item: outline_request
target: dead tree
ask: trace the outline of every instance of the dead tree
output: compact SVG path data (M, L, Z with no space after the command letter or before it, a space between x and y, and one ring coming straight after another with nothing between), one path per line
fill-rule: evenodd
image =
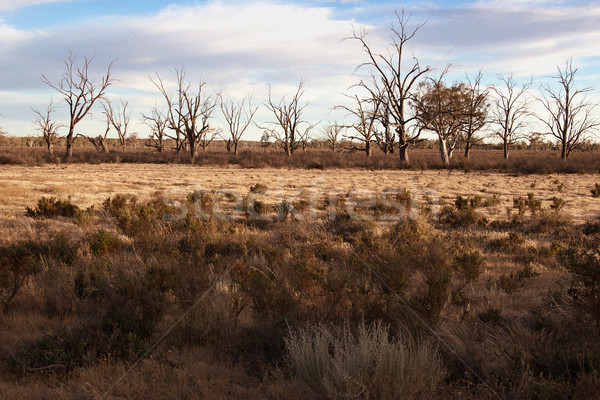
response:
M78 134L77 137L82 137L89 141L99 153L103 153L107 154L110 152L107 143L107 138L111 128L111 124L110 120L107 115L106 122L106 128L104 134L94 137L81 134Z
M51 101L45 113L40 112L37 108L31 108L36 117L34 122L42 134L42 138L47 148L49 155L54 155L54 150L53 148L59 137L58 133L58 129L65 126L64 124L60 124L52 120L51 116L55 109L53 102Z
M283 96L279 102L275 102L272 97L272 88L270 83L267 83L268 89L268 100L263 104L271 111L275 117L275 121L269 122L266 126L257 125L257 127L268 133L283 150L287 156L291 156L300 145L300 125L308 123L302 119L302 115L308 103L301 104L301 99L306 90L304 86L304 81L301 80L296 91L288 101L288 96Z
M485 127L489 121L488 118L489 106L488 99L489 89L486 88L482 89L481 84L482 74L480 70L473 80L466 75L467 86L469 95L466 106L467 106L466 123L463 128L462 133L462 140L465 146L464 158L469 158L472 147L478 144L481 139L477 137L477 133Z
M238 156L238 146L244 133L251 124L258 107L252 107L252 97L248 96L237 102L235 102L231 99L226 100L220 95L220 106L227 125L229 136L227 141L228 145L228 151L233 147L234 156Z
M83 62L81 66L77 60L77 56L72 50L64 62L65 69L58 84L53 84L46 76L42 75L42 81L62 95L64 101L69 105L69 129L66 139L66 156L67 162L72 156L72 151L73 143L77 136L75 133L75 126L86 116L93 106L96 101L103 98L108 87L113 83L112 70L116 60L111 62L107 68L106 74L102 76L99 83L94 80L90 75L89 70L93 58L83 57Z
M384 111L379 118L380 126L382 129L382 131L376 130L374 134L377 145L384 154L386 156L393 153L396 145L396 137L395 130L392 130L389 122L390 120L388 111L384 107Z
M103 107L103 111L110 125L114 128L117 133L119 143L123 151L125 151L127 142L127 130L130 120L131 114L127 112L128 102L121 100L121 107L113 107L112 103L108 100L102 103Z
M335 108L346 110L354 119L354 123L347 125L346 128L354 129L355 135L347 135L346 138L351 141L356 141L360 143L360 148L355 145L350 146L347 150L356 151L364 151L367 157L372 156L372 145L376 140L376 126L379 122L378 117L382 104L379 97L362 99L357 95L352 96L346 95L356 101L356 105L353 107L342 105Z
M572 66L572 60L567 60L565 69L558 68L558 74L552 77L559 82L557 91L546 84L541 87L544 96L540 101L547 112L547 119L539 118L548 130L546 134L551 136L559 142L561 147L561 159L567 159L573 150L577 149L587 142L596 132L600 124L600 120L592 114L596 106L585 95L593 89L589 87L579 89L575 88L575 76L578 70Z
M406 45L425 24L419 23L413 29L409 28L410 16L406 16L403 9L400 13L396 12L397 24L391 28L391 43L386 52L376 53L366 40L367 33L363 30L358 33L355 29L350 39L359 41L368 59L356 69L368 69L371 76L370 81L362 81L358 84L368 90L373 98L383 95L386 101L382 105L379 114L380 118L388 118L387 123L395 129L399 145L399 157L405 163L409 162L408 150L413 145L419 142L420 129L413 129L412 124L415 120L414 116L408 117L406 111L413 87L430 70L429 66L422 68L416 58L412 57L412 63L406 68L403 57L406 50Z
M345 128L343 125L337 123L336 121L332 123L328 123L325 127L322 128L322 136L324 140L326 146L334 152L339 149L338 145L342 136L342 133Z
M201 145L205 151L206 148L216 136L216 131L210 125L210 119L217 104L217 96L206 95L203 91L206 83L201 80L196 89L192 90L191 84L186 82L184 70L177 70L177 101L174 101L170 93L165 87L161 78L157 75L157 79L152 81L160 91L164 98L167 104L167 126L175 132L176 145L178 150L181 148L182 144L177 138L183 137L190 153L190 159L193 164L198 146Z
M503 85L502 89L492 85L491 89L496 95L491 111L491 120L494 124L498 125L500 129L492 134L502 140L504 159L508 159L508 153L509 147L515 144L520 140L527 140L527 135L523 131L528 124L527 117L530 115L529 108L531 102L527 95L527 91L532 84L532 80L524 83L519 86L511 74L506 77L501 75L499 77Z
M168 124L167 120L161 112L158 109L154 108L151 111L150 115L142 115L142 122L151 129L151 133L146 146L154 149L161 154L164 151L165 147L166 136L165 132Z

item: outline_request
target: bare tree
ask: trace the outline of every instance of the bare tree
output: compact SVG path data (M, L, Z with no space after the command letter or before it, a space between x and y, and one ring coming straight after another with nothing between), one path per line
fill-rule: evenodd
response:
M468 121L470 91L464 83L457 83L447 87L443 81L444 72L438 79L429 79L421 83L419 92L414 96L412 101L419 124L422 129L437 133L441 158L444 165L448 165L461 133Z
M235 102L231 99L224 100L222 96L220 96L220 104L221 110L226 122L229 134L228 143L229 149L233 145L234 156L238 156L238 147L242 136L250 125L259 107L252 107L252 97L248 96L237 102Z
M95 137L79 134L75 137L80 137L84 138L90 142L98 152L103 153L110 153L107 143L107 138L111 128L111 123L110 119L106 114L106 128L104 134Z
M150 115L142 115L142 122L151 129L151 133L148 142L146 146L154 149L161 154L164 151L165 147L166 136L165 131L166 131L168 122L164 115L156 108L152 108Z
M412 128L411 124L415 119L406 115L407 102L411 96L411 92L416 83L430 70L429 66L422 68L414 56L409 67L405 69L403 58L407 43L411 40L425 23L419 23L413 28L409 28L410 15L406 16L403 9L400 13L396 12L397 24L391 28L392 35L390 47L386 53L376 53L366 41L366 32L363 30L359 32L355 31L349 39L357 40L361 43L363 50L367 55L368 61L360 65L357 69L367 68L371 74L371 78L369 82L362 81L358 84L371 92L371 98L376 98L383 95L385 99L379 112L379 116L388 120L388 124L394 128L398 139L400 159L405 163L409 162L408 150L411 146L420 141L419 137L421 130Z
M127 142L127 130L130 120L131 114L127 112L128 102L121 100L121 107L113 107L112 103L108 100L103 102L103 111L110 125L116 130L119 142L123 151L125 151Z
M338 149L338 145L342 136L342 133L345 128L346 127L336 122L332 122L334 123L329 123L322 128L322 136L325 142L325 145L334 152Z
M175 102L157 73L157 79L152 81L160 91L167 103L167 111L166 118L168 127L175 132L178 152L181 145L179 138L183 137L188 146L191 162L194 162L196 155L196 150L200 144L205 150L215 137L217 133L213 127L211 127L209 122L217 102L218 96L205 95L203 91L206 82L200 81L196 90L192 91L191 84L187 83L185 77L185 71L182 69L176 71L177 79L177 92L178 96Z
M558 74L552 77L558 81L559 87L556 91L547 84L541 86L545 96L540 100L548 115L547 119L539 118L546 126L548 130L547 134L555 138L561 144L561 158L567 159L573 150L577 149L587 142L596 132L600 124L600 120L592 114L596 106L587 98L586 93L592 91L591 87L576 89L575 84L575 76L578 70L572 66L572 60L567 60L565 69L558 68Z
M345 106L344 104L335 108L347 110L354 118L354 123L346 126L346 128L351 128L356 133L353 135L347 135L346 138L350 140L359 142L361 147L354 145L347 149L355 151L364 151L367 157L372 156L372 145L376 140L376 127L379 121L377 117L382 105L379 97L375 97L366 99L362 99L357 95L352 96L346 95L348 97L353 99L356 103L355 107Z
M512 74L505 76L500 75L499 78L502 82L503 87L492 86L491 89L496 95L493 106L491 110L491 120L494 124L498 125L500 129L492 134L502 140L504 159L508 159L508 154L509 146L516 144L519 140L523 140L527 139L527 135L522 130L528 125L527 118L530 115L529 108L531 102L527 95L527 91L532 84L532 80L519 85L514 79Z
M61 94L64 100L69 105L69 129L66 139L66 154L67 162L72 156L72 151L73 143L77 136L75 133L75 127L88 113L96 101L103 98L108 87L113 83L112 70L116 60L111 62L107 68L106 74L101 77L100 82L96 82L90 75L90 66L93 58L83 57L82 65L78 62L76 54L71 50L64 62L65 69L58 84L54 84L44 75L42 75L42 81L49 86Z
M386 156L393 153L396 145L396 134L395 130L392 130L390 124L389 112L384 106L384 110L382 114L379 118L382 131L375 130L374 134L377 144L380 149ZM385 103L385 100L382 101Z
M283 96L279 102L275 102L272 97L272 88L270 83L267 83L268 89L268 98L265 105L273 114L276 120L268 123L266 126L256 125L261 129L267 132L284 151L286 155L291 156L300 145L301 125L308 122L302 119L302 115L308 103L301 104L301 99L306 90L304 82L301 80L296 91L288 101L288 96Z
M64 124L60 124L52 120L51 116L55 109L53 102L51 101L47 108L45 113L40 112L37 108L31 108L36 117L34 122L42 134L42 137L50 155L54 154L53 146L57 141L59 136L58 133L58 129L65 126Z
M462 133L462 139L465 145L465 158L469 158L471 148L481 140L476 136L478 132L484 128L489 121L488 118L489 106L488 97L489 89L486 88L482 89L481 86L482 73L480 70L473 80L466 74L466 78L469 97L467 102L466 119L466 123L463 128Z

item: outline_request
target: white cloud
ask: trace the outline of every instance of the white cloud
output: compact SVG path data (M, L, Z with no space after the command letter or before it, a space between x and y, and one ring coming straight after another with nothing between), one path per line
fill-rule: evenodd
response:
M62 2L66 0L2 0L0 3L0 11L15 10L15 9L24 8L32 6L41 4Z

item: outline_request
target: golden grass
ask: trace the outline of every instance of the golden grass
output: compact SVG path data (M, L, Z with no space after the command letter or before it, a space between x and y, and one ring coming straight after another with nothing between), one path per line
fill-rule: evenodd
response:
M241 196L248 194L250 186L259 183L267 186L269 193L265 200L268 205L297 195L303 190L313 190L321 200L334 190L343 193L365 191L372 193L380 193L385 189L401 190L407 188L413 193L421 193L438 197L441 204L452 204L457 195L470 196L480 195L484 200L494 195L500 196L500 204L480 210L490 220L506 218L506 207L512 207L514 197L527 197L527 193L534 193L536 198L541 200L543 208L548 208L554 196L562 198L566 201L565 211L578 223L596 219L600 214L600 201L591 196L590 191L600 180L600 174L564 175L557 174L516 176L504 173L448 171L440 170L409 171L405 170L378 170L374 171L353 169L319 170L289 169L279 168L245 169L233 166L224 167L210 166L139 164L73 164L60 166L50 165L34 167L9 165L3 167L0 173L0 215L9 212L15 215L23 215L25 206L33 207L41 196L65 198L71 196L73 202L81 206L97 205L110 196L119 193L132 194L146 200L158 191L170 197L180 198L195 190L233 191Z

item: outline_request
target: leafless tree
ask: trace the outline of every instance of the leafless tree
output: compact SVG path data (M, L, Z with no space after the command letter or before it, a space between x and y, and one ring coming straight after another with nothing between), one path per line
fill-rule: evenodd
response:
M374 134L377 144L380 149L386 156L393 153L396 145L396 134L395 130L392 130L390 124L389 112L384 108L383 114L379 117L381 130L376 129Z
M547 112L547 119L539 118L548 129L547 134L559 141L561 148L561 158L567 159L572 151L586 143L597 131L600 126L600 120L594 116L595 105L585 95L593 89L589 87L579 89L575 88L575 76L578 70L572 66L572 60L567 60L565 69L558 68L558 74L552 77L558 81L559 89L553 89L547 84L541 85L544 97L540 100Z
M403 8L400 13L396 12L397 24L391 28L391 44L386 53L376 53L366 40L366 34L365 30L358 31L354 30L353 35L349 38L360 42L363 50L367 55L368 61L360 65L357 69L367 68L372 78L367 82L362 80L359 84L371 93L371 98L377 98L382 94L385 100L379 112L380 118L389 118L388 124L394 128L398 139L400 159L405 163L409 162L408 149L419 141L420 129L411 129L414 116L408 117L406 111L413 87L430 70L429 66L422 68L414 56L407 69L403 59L407 44L425 24L420 22L413 28L409 28L410 15L406 16Z
M527 91L532 84L532 80L519 85L514 79L512 74L506 76L500 75L499 78L502 82L502 87L492 86L491 89L495 94L495 98L491 111L491 122L501 128L492 134L501 139L503 146L504 159L508 159L508 153L509 147L515 144L520 140L526 140L527 136L523 129L528 125L527 117L530 115L529 108L531 102L527 95Z
M75 127L89 112L96 101L103 98L107 89L113 82L112 69L116 61L112 61L107 67L106 74L101 77L100 82L96 82L90 75L90 68L93 58L84 57L81 65L77 59L77 55L71 50L64 61L65 70L62 75L60 81L56 84L52 83L45 75L42 75L42 81L60 94L69 107L69 129L66 139L66 154L67 162L72 156L72 151L73 143L77 136L75 133Z
M154 149L161 154L164 151L165 147L166 136L165 131L166 131L168 122L164 115L156 108L152 108L150 115L142 114L142 122L151 129L151 133L148 142L146 146Z
M360 147L353 145L347 150L357 151L364 151L367 157L372 156L372 145L376 140L376 127L379 121L378 117L382 104L379 97L362 99L357 95L345 95L355 101L355 106L346 106L344 105L336 106L336 108L345 110L353 117L354 122L345 127L352 129L354 133L345 137L351 141L360 143Z
M334 152L339 149L338 145L342 137L342 133L345 128L346 127L336 122L332 122L334 123L329 123L322 128L322 136L325 142L325 145Z
M35 108L31 108L36 117L34 122L42 134L42 137L45 144L50 155L54 154L53 146L57 141L59 136L58 133L58 129L65 126L64 124L60 124L52 120L52 114L55 110L55 107L52 101L51 101L47 108L46 112L44 113Z
M235 102L231 99L225 99L220 95L220 104L221 110L226 122L229 134L228 143L229 148L233 147L234 156L238 156L238 147L242 136L250 125L259 107L252 107L252 97L248 96L237 102Z
M95 137L79 134L76 136L84 138L90 142L98 152L103 153L109 153L110 151L107 144L107 138L111 128L111 123L110 119L106 114L106 128L104 134Z
M488 96L489 88L481 88L482 73L480 70L473 80L466 74L466 83L468 90L469 98L468 98L466 114L467 119L462 131L462 139L465 145L465 158L469 158L472 147L480 141L476 134L483 129L489 122L488 116L489 108Z
M275 115L275 121L269 122L266 126L256 125L261 129L268 133L284 151L286 155L291 156L300 145L300 135L304 132L300 131L300 125L308 123L303 119L302 115L308 104L308 103L301 104L301 99L306 90L304 81L301 80L296 91L289 100L288 96L284 96L277 102L273 100L271 83L267 83L268 89L268 98L264 105Z
M121 100L121 107L114 107L111 102L107 100L102 103L103 107L103 111L110 125L116 130L119 142L123 151L126 149L127 139L127 130L130 120L131 114L127 112L128 102Z
M196 156L196 150L200 144L205 150L215 137L217 133L209 122L218 100L218 96L207 95L202 91L207 83L200 81L196 89L192 91L191 84L186 82L185 71L182 69L176 71L177 79L177 100L173 100L172 96L166 88L162 80L157 73L156 80L151 80L162 94L167 104L167 109L166 118L168 127L175 132L175 138L177 142L177 149L180 149L181 143L178 138L184 138L190 152L190 157L192 164Z

